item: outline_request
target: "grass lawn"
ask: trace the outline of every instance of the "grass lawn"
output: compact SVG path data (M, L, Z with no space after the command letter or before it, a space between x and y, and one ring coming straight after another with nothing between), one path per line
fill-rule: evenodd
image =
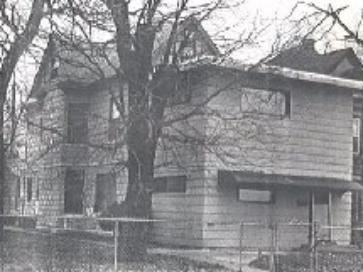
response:
M14 231L6 230L4 242L1 242L0 254L1 258L0 265L0 271L15 271L13 272L38 271L44 272L53 271L61 272L100 271L113 271L113 259L114 249L111 239L103 238L95 238L67 233L57 234L43 233L32 231ZM147 255L143 261L135 262L121 261L118 266L120 271L223 271L227 271L224 267L191 261L183 258L161 255Z

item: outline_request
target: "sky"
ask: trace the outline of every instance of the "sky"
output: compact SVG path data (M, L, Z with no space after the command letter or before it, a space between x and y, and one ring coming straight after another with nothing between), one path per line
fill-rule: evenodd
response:
M295 33L295 25L293 20L300 18L307 13L311 13L312 10L302 5L294 11L293 15L289 16L293 8L299 0L247 0L241 5L232 5L242 1L240 0L229 0L226 2L234 7L222 10L214 14L209 20L204 22L203 25L213 38L217 44L222 47L229 43L232 44L238 40L246 41L248 36L250 41L239 50L232 54L232 57L238 58L246 62L254 62L265 56L271 50L271 46L276 39L277 34L284 39L291 38ZM310 0L309 2L326 9L330 3L334 8L347 6L346 10L341 14L344 21L350 26L355 28L362 15L363 5L363 0ZM344 37L344 32L337 27L332 30L332 34L325 39L316 44L316 48L321 51L326 50L326 42L331 42L330 49L336 49L344 46L344 43L338 40ZM35 71L34 66L30 65L26 65L29 61L24 57L20 66L24 86L30 87ZM190 5L199 5L208 2L208 0L190 0ZM140 5L145 0L131 0L132 5L131 9ZM13 0L22 6L23 10L28 7L24 4L29 1ZM176 0L163 0L167 5L171 6L176 3Z

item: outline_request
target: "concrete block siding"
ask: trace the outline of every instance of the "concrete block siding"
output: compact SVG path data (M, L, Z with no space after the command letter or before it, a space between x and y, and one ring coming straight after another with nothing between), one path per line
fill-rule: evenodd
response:
M291 108L288 116L243 115L240 105L242 86L258 88L259 80L249 80L230 87L210 101L205 110L209 114L197 116L173 125L199 139L205 139L206 147L169 143L171 147L167 157L160 148L154 165L158 165L166 158L167 166L155 169L155 176L187 175L186 193L154 193L153 198L153 217L167 221L154 225L154 240L165 244L204 247L237 247L239 243L239 221L264 223L297 221L308 222L308 207L297 205L297 200L304 194L287 188L276 190L274 202L269 204L243 203L237 200L237 188L222 188L218 183L218 170L248 171L286 175L338 178L350 182L352 177L352 95L350 91L298 82L277 82L273 88L289 92ZM117 163L128 160L126 149L113 150L98 148L101 143L111 147L115 144L108 137L111 91L116 88L111 84L110 88L76 92L56 89L45 94L46 103L35 110L34 115L45 115L43 123L56 129L58 133L48 131L42 141L37 133L31 134L33 145L29 147L29 169L25 171L24 176L34 176L33 186L40 184L39 198L25 203L23 213L37 213L50 216L64 214L64 181L66 168L83 169L85 173L83 196L83 214L94 206L96 175L117 171L117 198L120 202L124 199L127 183L127 171L123 168L117 169ZM88 140L91 145L86 148L79 144L64 143L67 104L74 102L88 102ZM218 73L197 86L192 99L200 100L211 95L236 78L225 74ZM349 193L335 193L332 200L333 224L350 224L350 211L351 197ZM245 246L268 247L271 240L271 233L267 227L246 228L242 241ZM290 247L307 242L307 227L281 227L278 232L282 237L280 247ZM332 234L333 239L343 244L349 242L351 232L335 230ZM317 220L324 221L326 217L326 207L317 207ZM46 145L54 145L53 149L37 160L37 152L47 149ZM40 224L55 224L47 219ZM213 112L221 113L213 116Z
M170 218L182 220L191 215L198 217L202 231L197 240L185 239L191 230L181 224L177 225L164 226L163 231L156 229L158 240L164 243L210 247L238 247L240 235L239 222L259 222L263 224L277 223L308 222L308 206L298 205L298 200L302 197L308 197L308 188L304 191L289 188L276 190L274 203L269 204L243 203L237 200L237 188L221 188L218 184L218 169L224 170L247 171L302 176L338 178L348 182L352 180L352 92L319 85L311 85L306 83L280 82L277 89L290 92L291 108L289 116L272 117L266 116L252 117L241 114L240 105L241 85L233 87L215 97L209 104L210 108L226 114L224 117L214 116L202 120L205 138L219 137L218 148L206 148L202 150L202 163L198 162L201 179L197 181L200 187L191 189L196 180L187 178L187 192L183 195L174 195L170 194L154 195L153 202L154 217L166 219ZM332 193L332 224L349 226L351 213L351 193ZM308 226L280 226L278 230L279 246L283 248L297 247L308 242ZM245 247L264 248L271 246L271 230L265 226L245 228L242 242ZM225 75L212 77L202 88L205 96L211 95L232 79ZM350 229L332 231L332 239L340 244L350 244ZM316 205L316 220L321 224L327 224L327 205ZM249 81L244 86L258 86L258 83ZM162 175L167 175L169 171L165 168ZM194 162L188 161L189 167ZM234 154L231 156L222 156L226 154Z

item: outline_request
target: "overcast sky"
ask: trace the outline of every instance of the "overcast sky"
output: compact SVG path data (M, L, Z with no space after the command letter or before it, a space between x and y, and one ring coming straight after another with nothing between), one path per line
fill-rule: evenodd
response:
M245 0L244 4L234 8L216 13L210 20L204 23L205 28L210 32L217 42L219 37L219 45L225 44L224 39L242 39L248 36L252 28L262 32L253 36L253 49L245 47L233 56L241 59L247 62L255 61L264 56L266 52L270 50L271 44L276 37L276 33L280 33L288 38L295 33L290 20L298 18L311 11L307 7L301 6L294 12L294 16L287 18L291 11L298 1L296 0ZM355 28L362 15L363 4L363 0L314 0L310 2L326 9L330 3L334 8L348 6L346 10L341 14L344 21L350 26ZM25 75L21 77L28 86L31 85L34 72L34 67L29 67L25 68L23 63L21 70ZM327 38L331 41L341 38L345 35L341 29L335 28L332 35ZM200 4L209 0L190 0L192 4ZM318 49L324 48L326 39L317 44ZM343 43L333 43L333 49L341 47ZM176 3L176 0L163 1L164 3L171 4ZM133 0L134 5L142 2L144 0ZM228 3L240 2L242 0L228 0ZM21 4L28 1L13 0ZM225 27L230 27L229 31L225 31Z

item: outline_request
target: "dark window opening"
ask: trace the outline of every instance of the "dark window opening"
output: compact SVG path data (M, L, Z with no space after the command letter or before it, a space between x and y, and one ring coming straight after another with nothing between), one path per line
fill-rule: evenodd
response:
M17 177L16 186L15 204L15 210L18 210L20 208L20 204L21 190L21 178L19 177Z
M29 203L32 199L32 193L33 179L29 177L27 178L26 179L27 196L27 200Z
M39 200L40 190L40 181L38 177L36 185L36 200Z
M183 175L184 176L174 176L160 177L154 178L154 192L159 193L185 193L186 191L186 182L187 178Z
M186 72L181 72L183 73L180 73L177 81L175 85L175 89L174 92L169 99L169 105L172 106L190 103L192 95L191 81L191 77L190 73Z
M84 170L79 170L67 169L66 172L64 190L64 212L71 214L82 214L83 210L83 198L84 176Z
M119 131L120 129L120 119L121 115L120 110L121 112L122 101L120 100L115 100L118 98L112 97L110 100L110 107L109 120L109 124L108 139L111 141L116 140L120 135Z
M95 204L94 211L96 212L100 212L107 211L109 207L117 201L116 194L116 180L114 175L112 174L97 174L96 181L96 187Z
M291 94L290 92L286 92L284 93L285 97L285 110L284 108L285 114L283 114L287 117L290 117L291 115Z
M87 139L88 133L88 117L87 119L88 111L88 103L68 103L67 125L67 129L68 143L85 143Z
M39 126L40 132L40 140L42 141L44 139L43 124L43 118L40 118L40 122Z

